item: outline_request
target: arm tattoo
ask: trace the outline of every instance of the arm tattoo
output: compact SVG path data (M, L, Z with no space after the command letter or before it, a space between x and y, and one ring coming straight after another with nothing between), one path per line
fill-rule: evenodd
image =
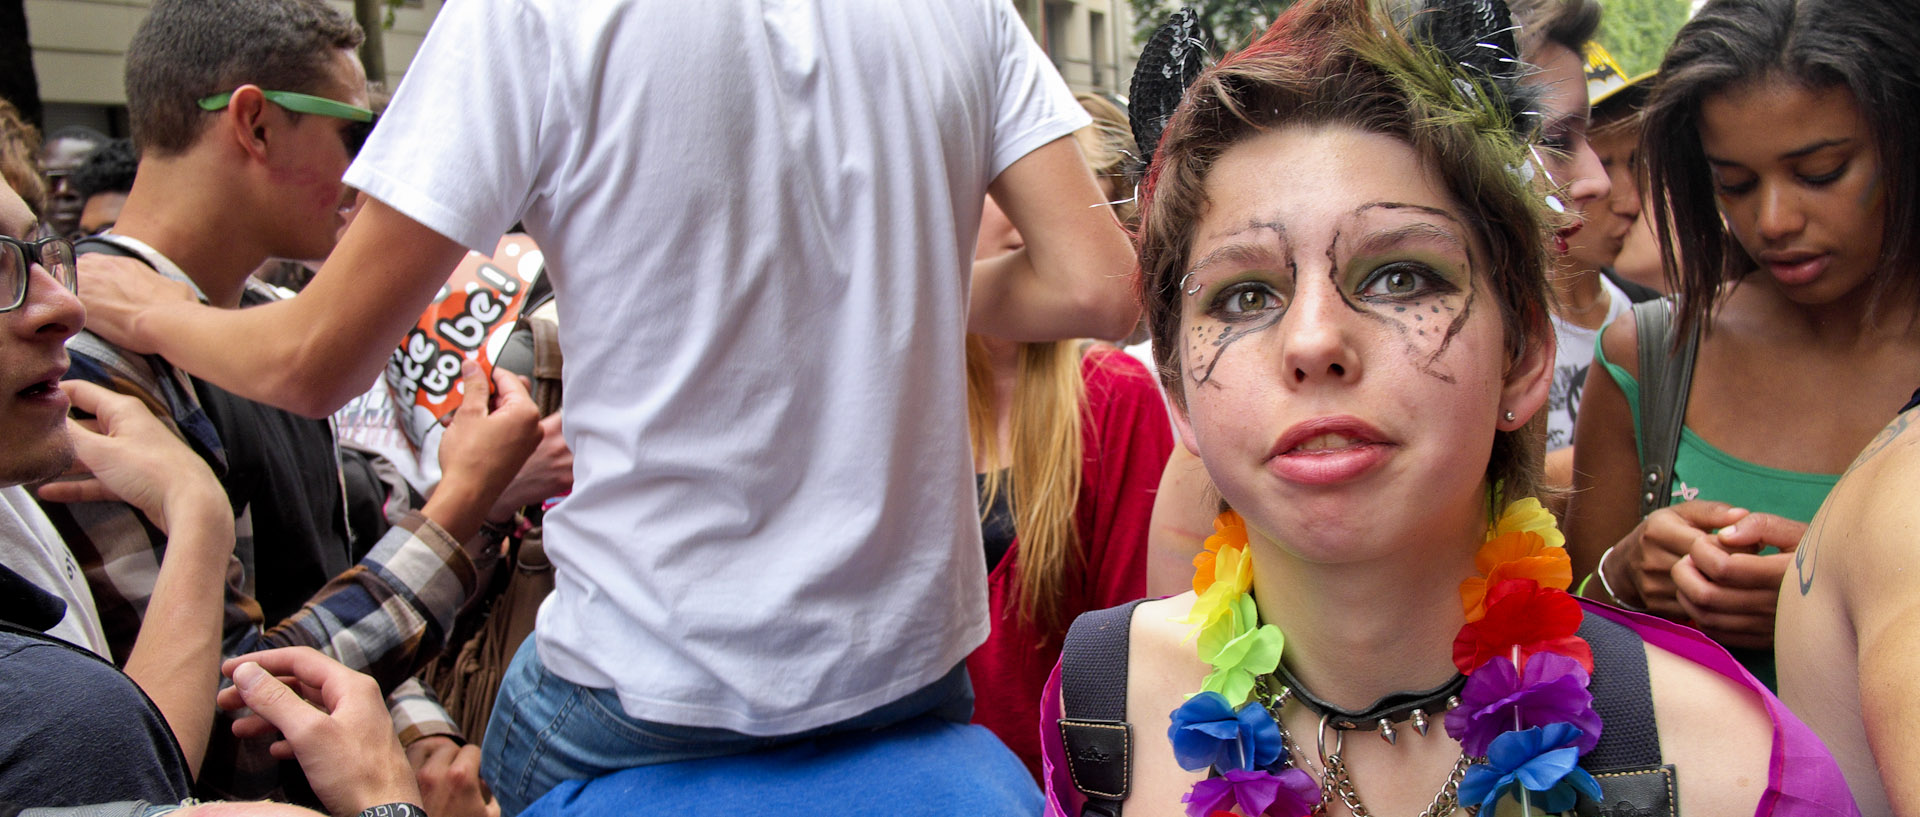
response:
M1800 546L1796 549L1794 561L1801 595L1807 596L1812 588L1816 572L1818 550L1824 538L1824 531L1828 520L1824 506L1812 523ZM1856 470L1874 457L1893 445L1914 422L1918 412L1910 410L1901 414L1880 431L1862 451L1842 475L1841 484Z

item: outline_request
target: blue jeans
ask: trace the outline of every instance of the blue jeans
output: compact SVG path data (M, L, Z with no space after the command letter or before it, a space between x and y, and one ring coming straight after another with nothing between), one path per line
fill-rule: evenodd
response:
M614 691L580 686L550 673L539 661L532 637L525 640L505 673L483 743L482 771L500 805L503 817L512 817L564 780L589 779L627 768L740 754L839 732L880 729L929 713L961 725L971 721L974 699L964 661L935 682L900 699L844 721L786 736L754 736L723 729L674 725L638 720L626 715Z

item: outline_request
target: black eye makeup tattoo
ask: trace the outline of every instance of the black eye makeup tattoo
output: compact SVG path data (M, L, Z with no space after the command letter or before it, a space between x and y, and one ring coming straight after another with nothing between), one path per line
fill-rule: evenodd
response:
M1423 372L1451 385L1456 381L1452 376L1433 370L1439 359L1448 349L1471 315L1476 298L1476 292L1469 290L1465 302L1457 311L1452 307L1447 308L1449 312L1455 312L1454 318L1448 325L1440 344L1421 366Z
M1334 291L1345 306L1351 311L1379 321L1392 322L1381 316L1377 315L1355 303L1341 282L1341 269L1338 259L1338 253L1342 231L1336 227L1326 250L1328 262L1328 277Z
M1272 327L1284 317L1286 309L1272 309L1267 316L1249 323L1236 325L1231 324L1222 326L1208 338L1209 326L1194 326L1195 344L1211 345L1211 356L1202 356L1208 354L1203 350L1193 352L1194 359L1189 367L1189 377L1196 386L1209 384L1215 368L1228 348L1241 339Z
M1421 372L1452 385L1454 377L1440 368L1440 361L1471 316L1475 297L1471 271L1479 267L1473 248L1464 239L1465 225L1450 211L1425 205L1401 202L1374 202L1356 208L1335 225L1324 253L1332 291L1351 312L1388 327L1401 339L1407 356ZM1227 350L1243 338L1276 326L1290 310L1278 283L1258 276L1226 283L1210 294L1202 310L1205 318L1189 329L1187 378L1196 386L1212 383L1212 375ZM1184 297L1200 296L1209 286L1194 280L1213 266L1239 262L1249 270L1271 266L1271 251L1237 243L1214 251L1195 265L1175 284ZM1466 257L1465 282L1450 262L1421 261L1421 254L1401 257L1398 249L1408 242L1436 242L1456 248ZM1416 213L1446 222L1454 228L1417 219L1392 229L1368 231L1361 226L1367 213L1375 209ZM1283 224L1252 221L1238 231L1263 230L1274 232L1284 251L1284 265L1289 280L1298 284L1300 271L1295 248ZM1348 287L1342 271L1351 270L1355 262L1342 263L1343 252L1354 252L1368 258L1379 255L1383 263L1366 269L1366 281ZM1399 276L1384 284L1407 285L1404 291L1371 292L1383 275ZM1362 247L1344 248L1341 241L1352 242L1357 230ZM1438 336L1437 347L1427 351L1428 340L1430 333ZM1430 296L1445 299L1429 304Z
M1193 359L1188 367L1188 376L1196 386L1209 384L1215 368L1228 348L1243 338L1270 328L1279 322L1287 310L1282 306L1271 310L1263 317L1227 323L1214 332L1208 324L1195 326L1190 353ZM1245 246L1232 246L1215 251L1198 263L1181 279L1180 288L1183 294L1190 297L1199 294L1204 285L1189 283L1195 274L1211 264L1247 254ZM1272 231L1283 250L1290 281L1297 280L1298 264L1285 226L1277 222L1251 222L1242 230L1263 229ZM1236 284L1228 287L1221 295L1225 298L1239 297L1260 291ZM1269 291L1268 297L1281 297ZM1201 346L1211 347L1210 354L1205 350Z
M1471 315L1476 293L1468 286L1464 303L1457 307L1447 303L1429 305L1428 314L1441 315L1443 311L1451 315L1438 346L1421 360L1418 367L1423 373L1449 384L1456 383L1454 377L1438 369L1438 364ZM1465 226L1452 212L1431 206L1404 202L1374 202L1356 208L1350 216L1356 220L1371 210L1410 211L1444 220L1454 225L1456 229L1464 231ZM1407 351L1411 354L1420 354L1413 338L1427 336L1429 330L1424 326L1417 327L1385 315L1368 311L1363 313L1394 327L1407 343ZM1462 243L1461 248L1467 257L1469 272L1479 266L1471 245ZM1393 314L1400 315L1413 307L1415 323L1424 324L1424 316L1417 313L1417 307L1397 304ZM1454 237L1435 227L1432 231L1436 236Z

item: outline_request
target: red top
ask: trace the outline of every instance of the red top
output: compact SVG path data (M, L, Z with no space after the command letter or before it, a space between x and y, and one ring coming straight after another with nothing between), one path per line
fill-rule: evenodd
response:
M989 576L992 634L967 660L976 699L974 720L999 736L1038 777L1041 771L1038 705L1043 688L1060 655L1065 630L1080 613L1125 603L1144 595L1149 526L1157 487L1174 442L1166 406L1147 368L1130 356L1102 345L1089 348L1081 367L1087 395L1082 427L1083 474L1075 521L1086 570L1067 580L1058 627L1042 631L1019 623L1013 604L1018 588L1017 539Z

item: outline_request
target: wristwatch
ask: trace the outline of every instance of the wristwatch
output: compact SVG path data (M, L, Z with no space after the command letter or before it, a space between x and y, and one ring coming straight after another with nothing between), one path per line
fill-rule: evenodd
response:
M426 811L419 806L404 802L396 802L387 804L373 806L362 811L357 817L428 817Z

